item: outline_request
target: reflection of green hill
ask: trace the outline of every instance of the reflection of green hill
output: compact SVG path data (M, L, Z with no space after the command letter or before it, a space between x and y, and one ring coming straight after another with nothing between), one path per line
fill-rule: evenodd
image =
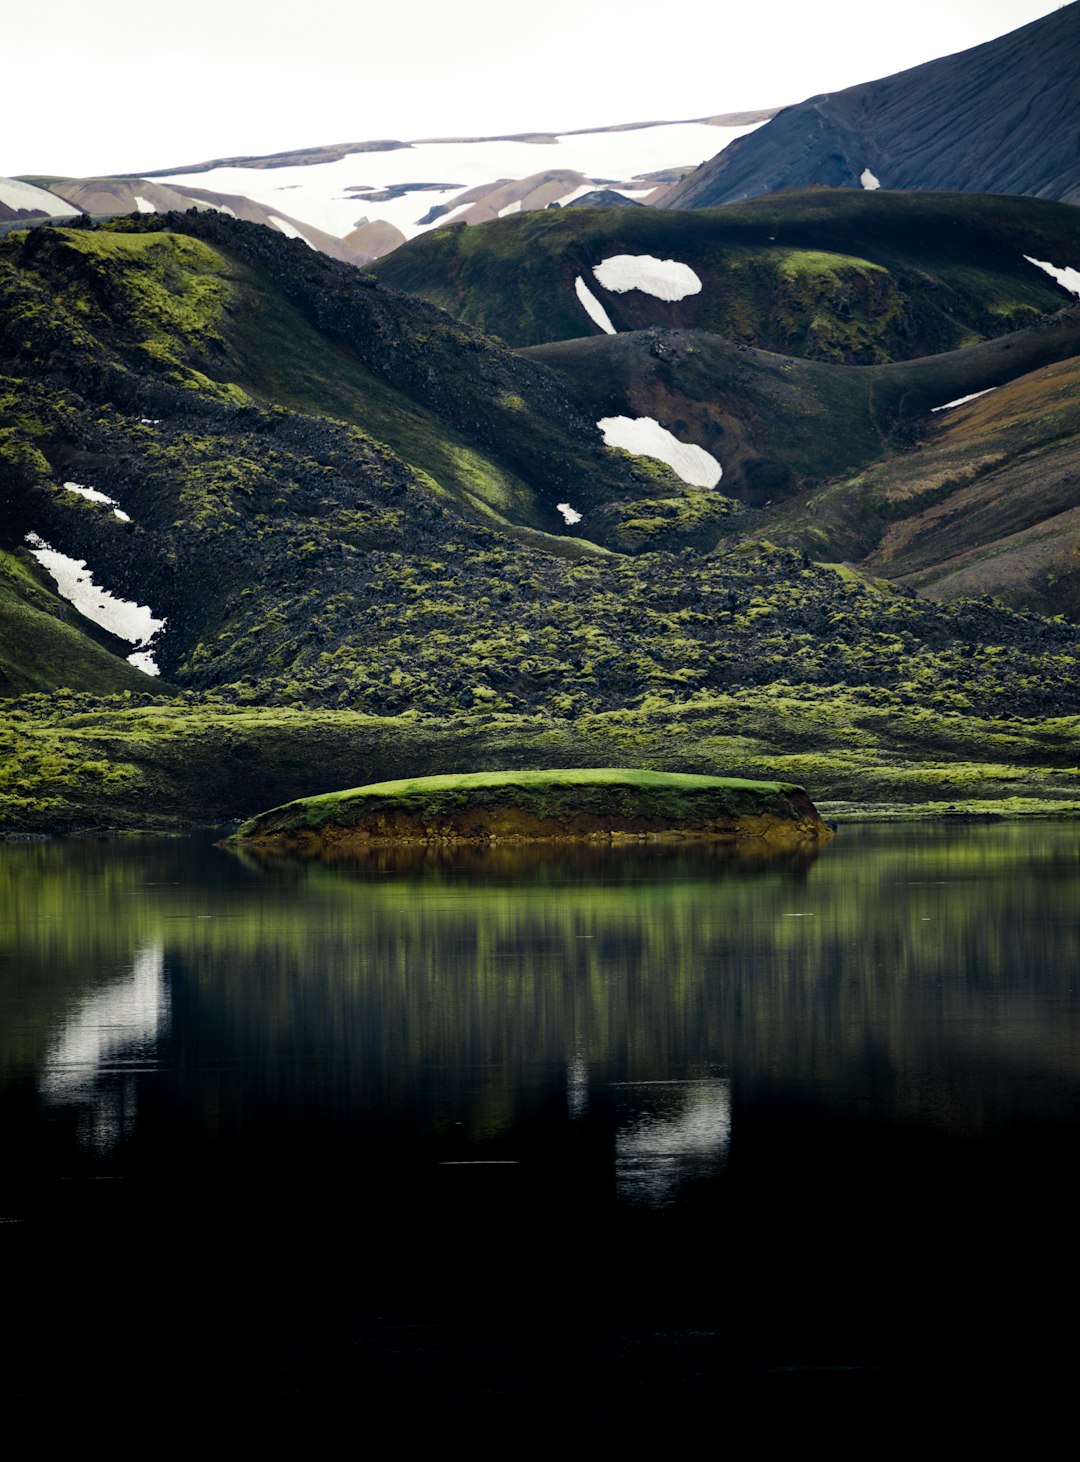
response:
M1003 827L922 832L849 832L812 865L753 866L687 855L560 857L504 880L457 869L406 877L356 864L346 876L312 864L260 872L186 841L110 847L54 844L0 849L3 903L21 916L4 930L0 954L14 977L19 1022L5 1022L0 1067L9 1081L37 1062L67 1003L79 992L122 978L140 944L161 943L172 995L175 1078L182 1090L204 1081L237 1110L293 1092L305 1102L341 1108L417 1101L418 1083L442 1116L463 1120L476 1143L505 1132L537 1071L555 1082L571 1057L583 1059L599 1091L607 1081L682 1078L695 1067L753 1085L778 1061L794 1082L848 1091L848 1070L882 1046L911 1117L952 1125L977 1120L962 1080L939 1111L921 1107L928 1024L941 1020L961 1068L965 1030L977 1025L1020 1079L1068 1072L1071 1028L1058 1019L1080 951L1072 915L1076 873L1068 828Z

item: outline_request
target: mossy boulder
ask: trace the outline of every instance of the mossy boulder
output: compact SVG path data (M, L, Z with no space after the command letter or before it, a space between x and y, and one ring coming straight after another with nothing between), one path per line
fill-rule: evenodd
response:
M433 776L381 783L295 801L252 818L240 828L233 842L286 846L312 853L391 843L591 842L658 839L764 843L784 846L827 839L831 834L803 788L791 783L621 769L572 769L540 771L505 771Z

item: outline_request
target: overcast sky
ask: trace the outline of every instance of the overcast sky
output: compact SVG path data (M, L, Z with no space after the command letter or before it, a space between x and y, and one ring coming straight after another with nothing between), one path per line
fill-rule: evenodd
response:
M522 5L510 0L378 0L108 0L52 0L21 5L5 17L0 63L4 126L0 138L0 175L48 173L81 176L166 168L220 156L264 153L330 142L571 129L631 121L685 119L742 109L780 105L884 75L991 39L1059 8L1060 0L907 0L889 7L858 0L615 0L546 0Z

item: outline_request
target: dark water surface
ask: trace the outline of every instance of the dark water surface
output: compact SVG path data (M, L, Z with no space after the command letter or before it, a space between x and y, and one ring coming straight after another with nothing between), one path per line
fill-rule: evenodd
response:
M1060 1325L1073 1325L1080 1064L1080 825L847 827L821 857L756 864L673 850L380 859L364 864L259 866L195 838L0 845L0 1233L6 1277L4 1383L17 1402L70 1394L97 1401L119 1382L146 1406L255 1408L260 1419L348 1412L395 1421L403 1438L423 1425L487 1427L566 1414L625 1429L707 1418L756 1397L766 1429L786 1407L943 1393L983 1399L1033 1381L1057 1395L1073 1362Z

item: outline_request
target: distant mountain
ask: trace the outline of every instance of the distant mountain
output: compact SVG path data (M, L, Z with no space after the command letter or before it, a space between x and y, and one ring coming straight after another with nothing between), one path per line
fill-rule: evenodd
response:
M888 77L812 98L783 110L755 134L736 140L657 201L662 209L708 208L779 190L819 185L846 188L924 189L1024 195L1080 203L1080 4L1074 3L1003 37Z
M716 149L762 125L774 112L768 109L678 122L645 122L559 134L361 142L312 147L275 155L227 158L132 176L77 179L39 178L0 183L0 218L60 216L82 211L99 217L129 212L166 212L196 205L267 225L343 261L364 264L395 249L408 238L449 223L476 224L511 214L562 206L599 191L624 203L653 201Z
M440 230L411 241L373 267L378 277L425 299L517 347L653 327L708 330L733 342L826 361L872 364L956 349L1018 328L1068 305L1071 295L1058 278L1030 260L1080 272L1080 210L1040 200L944 195L809 190L707 211L572 208L505 219L471 230Z

